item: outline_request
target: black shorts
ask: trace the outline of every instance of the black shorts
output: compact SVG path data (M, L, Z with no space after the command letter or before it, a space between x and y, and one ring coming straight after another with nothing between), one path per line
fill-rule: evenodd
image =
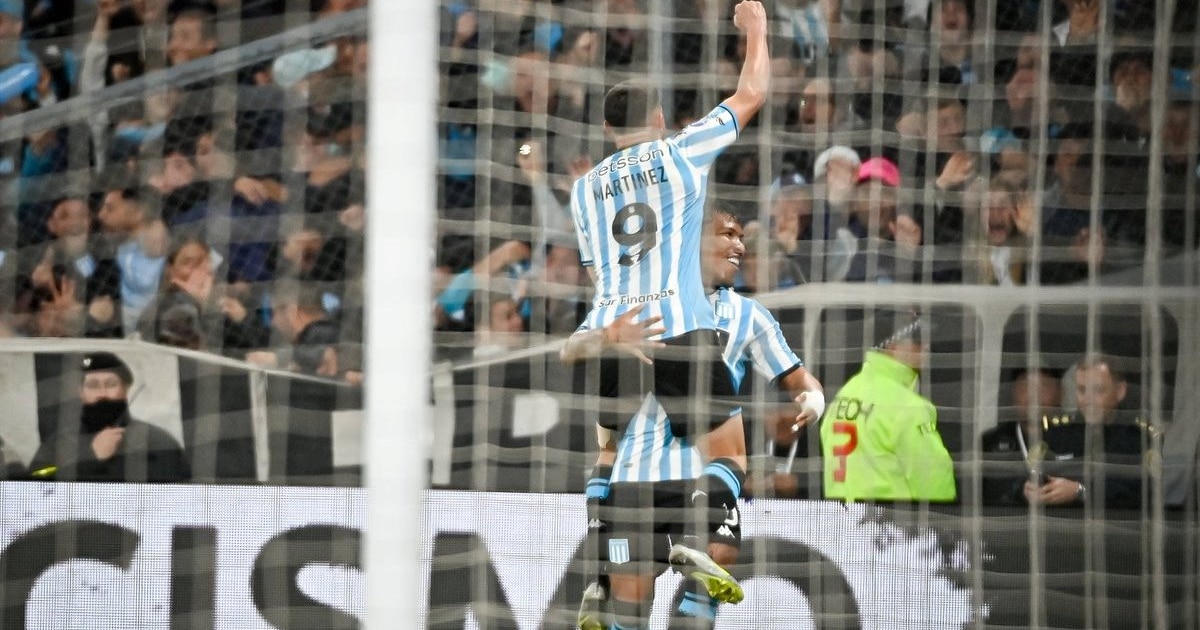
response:
M666 411L675 436L705 434L740 412L731 374L723 359L725 335L713 330L697 330L666 340L664 348L649 348L644 351L654 361L651 367L628 355L608 356L600 360L600 395L607 398L633 399L634 404L617 406L602 413L599 424L609 429L620 430L633 415L646 393L653 393Z
M602 563L602 572L621 574L656 574L667 567L670 547L684 534L688 518L704 518L703 512L693 514L685 507L690 505L690 494L695 485L693 480L646 483L618 483L610 485L610 494L603 509L603 516L607 526L600 539L599 557Z
M610 495L604 502L600 515L607 525L600 534L598 555L602 566L601 572L607 574L646 575L659 573L669 565L669 551L673 543L686 542L706 552L708 542L719 542L740 548L741 531L736 510L714 514L712 510L694 507L691 497L695 489L695 480L636 483L615 483L610 486Z

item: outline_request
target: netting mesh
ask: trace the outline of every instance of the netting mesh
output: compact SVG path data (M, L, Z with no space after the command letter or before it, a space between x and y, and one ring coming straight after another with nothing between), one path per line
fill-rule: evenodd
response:
M309 3L261 2L217 9L207 3L148 3L144 6L102 2L94 11L83 7L53 35L34 28L20 42L11 72L32 68L51 78L32 84L7 82L3 118L4 326L11 334L36 337L130 337L244 358L251 351L274 352L266 362L335 377L361 370L363 175L366 55L363 12L336 15L310 23ZM327 321L321 344L343 344L335 365L316 362L302 352L288 357L289 331L272 325L272 313L294 305Z
M1196 451L1199 373L1190 352L1200 338L1197 286L1198 19L1194 1L786 0L768 3L773 79L768 104L712 169L709 198L744 222L747 250L735 287L767 305L832 400L891 326L881 312L916 310L934 336L916 388L938 408L938 430L953 460L959 500L951 506L851 504L823 501L824 460L816 426L796 435L769 431L764 406L776 396L761 378L746 409L754 501L745 504L745 547L734 573L747 584L748 601L719 611L718 627L1197 627ZM362 376L366 10L355 0L0 2L0 333L7 337L0 358L0 427L7 478L3 486L2 627L100 626L353 627L362 613L358 545L366 496L352 489L244 488L248 485L357 485L361 431L358 383ZM566 202L569 184L613 149L600 131L603 93L620 80L643 77L659 87L670 129L693 123L734 90L746 47L731 23L731 0L444 0L439 3L437 205L431 417L436 426L420 584L427 628L569 626L589 572L581 551L585 512L580 495L595 452L591 401L556 357L559 342L576 328L592 298ZM27 482L39 450L80 423L81 360L94 351L113 351L134 369L131 411L186 455L192 487ZM1117 410L1142 440L1131 458L1108 453L1089 437L1076 461L1049 458L1014 430L1029 417L1044 429L1080 421L1079 360L1102 351L1126 379ZM1091 498L1063 506L1027 507L1025 485L1047 475L1081 481ZM661 577L651 627L667 627L679 578ZM317 378L257 370L263 364ZM118 470L138 482L145 468Z
M747 251L734 287L770 306L791 346L823 383L828 401L862 367L864 352L893 331L885 312L915 311L934 332L917 387L937 408L938 431L954 462L958 499L952 508L869 507L842 533L826 533L829 516L796 499L822 500L827 466L816 426L796 436L774 432L762 405L777 400L770 383L755 381L747 417L754 515L762 519L736 569L761 599L722 609L717 627L1188 627L1195 622L1195 509L1195 371L1187 351L1196 328L1198 123L1195 72L1199 44L1195 3L789 0L766 3L773 80L766 105L713 166L708 191L710 203L736 214L745 226ZM551 621L571 624L587 569L563 558L560 582L525 577L522 586L555 590L549 599L498 588L520 572L506 554L553 545L549 533L498 551L490 529L561 528L559 512L574 509L582 536L583 509L572 504L528 507L535 515L473 516L454 491L580 492L596 455L591 420L595 406L556 353L590 305L591 283L580 266L567 201L571 183L614 150L601 129L603 96L616 82L639 77L659 88L668 130L685 128L734 91L746 46L731 22L733 1L574 1L524 3L441 2L438 218L435 251L435 487L450 490L431 502L431 627L495 626ZM1074 462L1015 433L1023 423L1049 435L1082 419L1092 395L1075 381L1083 357L1105 354L1126 381L1114 414L1139 433L1128 458L1090 437ZM1025 482L1043 483L1050 476L1086 485L1088 500L1028 507ZM666 627L674 584L661 582L652 627ZM914 539L931 544L928 566L901 556ZM874 543L855 544L847 530L876 527ZM468 549L480 554L469 570L447 562ZM879 611L899 591L910 606ZM871 588L855 582L859 570L875 575Z
M365 610L359 543L366 515L361 484L363 267L367 42L365 2L322 0L24 2L0 1L0 339L0 512L0 628L198 627L253 628L290 627L300 619L320 627L356 627Z

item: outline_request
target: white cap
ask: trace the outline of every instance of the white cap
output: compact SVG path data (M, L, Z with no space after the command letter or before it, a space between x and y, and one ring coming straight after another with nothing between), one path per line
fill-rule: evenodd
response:
M332 65L336 56L336 46L331 44L325 47L299 50L282 55L275 60L272 67L272 75L276 84L284 88L289 88L313 73L326 69Z
M844 160L852 163L856 171L861 165L862 161L858 154L851 148L841 145L834 145L819 154L814 163L814 180L819 181L824 179L827 171L828 163L834 159Z

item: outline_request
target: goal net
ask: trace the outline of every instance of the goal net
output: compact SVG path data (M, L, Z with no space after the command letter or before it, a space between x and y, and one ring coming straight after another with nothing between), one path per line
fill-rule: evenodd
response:
M366 124L369 10L358 0L0 2L0 48L0 424L4 469L0 489L0 627L347 628L365 624L367 494L361 383L387 389L363 370L365 296L434 312L432 362L404 368L428 385L428 414L381 421L429 425L430 447L419 562L396 593L418 590L421 628L569 628L595 567L586 554L584 487L596 458L596 401L558 355L592 303L567 201L570 184L614 150L602 131L604 92L632 77L658 86L668 130L685 129L735 90L745 48L732 22L733 0L442 0L438 2L437 119L437 155L399 153L394 160L436 165L436 207L424 209L399 196L369 215L436 212L432 248L407 255L433 276L431 296L400 295L391 269L364 269L366 145L379 139ZM743 546L732 571L746 588L746 601L717 610L716 628L1191 628L1200 626L1196 480L1200 371L1189 349L1200 345L1200 299L1197 292L1200 21L1194 2L1021 2L1006 0L782 0L766 3L773 80L766 105L711 168L708 202L738 218L747 236L734 288L770 309L789 345L824 386L829 421L839 414L837 394L902 315L918 320L929 344L913 387L937 409L936 433L953 461L955 502L827 501L820 425L774 432L779 394L770 379L752 375L745 384L749 490L741 503ZM103 352L129 368L124 425L88 428L86 380ZM670 570L657 577L650 628L670 628L684 579ZM1088 429L1091 410L1137 437L1129 452L1116 453L1104 430ZM113 440L131 449L136 431L159 441L111 465ZM1110 378L1099 385L1079 376L1100 358ZM1055 478L1067 492L1029 504ZM1046 436L1083 435L1072 451Z
M0 402L0 626L7 628L209 628L358 627L366 612L360 548L367 515L363 471L363 265L367 10L362 2L251 0L244 2L101 1L0 4Z
M774 432L769 409L779 396L767 378L752 380L746 414L752 495L742 503L744 545L734 572L747 586L747 601L719 609L716 627L1189 627L1196 618L1196 488L1195 367L1187 352L1196 330L1197 14L1191 4L789 0L767 3L772 79L768 102L710 169L708 204L736 215L744 227L746 251L733 287L770 308L789 344L826 388L826 422L844 420L836 394L862 367L866 351L895 332L896 311L918 317L930 343L915 388L937 408L936 431L952 458L957 498L953 504L824 501L830 461L815 424L794 435ZM568 199L572 182L615 150L602 131L604 94L621 80L639 78L658 88L668 131L686 128L735 91L745 50L728 1L612 0L605 2L441 2L433 394L435 429L426 555L428 627L569 627L590 572L581 549L586 518L581 493L596 459L595 400L559 360L558 349L591 305L591 284L580 263ZM682 579L669 571L658 579L651 628L668 628ZM1126 458L1096 436L1105 422L1126 427L1139 438ZM1100 360L1121 390L1100 403L1086 368ZM1072 491L1030 506L1027 491L1048 492L1054 478ZM1072 453L1055 436L1089 434Z

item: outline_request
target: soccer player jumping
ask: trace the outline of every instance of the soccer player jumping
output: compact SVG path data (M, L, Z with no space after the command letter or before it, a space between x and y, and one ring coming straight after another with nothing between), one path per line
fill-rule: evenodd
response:
M597 580L586 591L580 607L579 627L585 630L644 627L654 595L654 580L666 560L694 579L688 581L670 627L674 630L712 629L718 601L733 601L713 597L709 584L725 573L708 565L709 560L685 544L671 544L688 538L688 506L693 505L694 481L705 466L691 439L674 437L664 410L649 393L635 415L617 432L603 434L596 475L589 484L589 542L606 560ZM795 410L799 426L818 421L824 409L823 387L791 349L773 315L758 303L729 289L745 253L742 228L736 217L719 209L712 212L701 243L703 275L719 330L728 335L722 355L737 385L751 369L775 383L799 404ZM636 308L605 327L607 345L623 344L633 353L660 330L657 319L638 320ZM740 526L735 507L715 514L721 521L715 536L710 536L709 555L725 567L737 560ZM578 345L585 332L574 335L563 348L564 360L588 358L595 349ZM606 602L603 590L611 590L614 597Z
M593 305L580 329L583 341L603 345L607 326L633 311L660 326L651 337L661 345L626 354L600 359L599 386L601 396L641 403L646 393L653 393L666 412L674 437L693 437L706 462L693 499L708 515L708 537L716 543L724 536L736 536L726 521L737 523L736 508L747 465L740 407L732 400L736 392L729 372L722 359L716 317L706 295L699 260L708 174L714 161L761 108L769 88L770 71L765 10L758 1L745 0L734 6L734 25L747 36L746 56L735 93L701 120L666 138L665 120L656 89L637 82L620 83L606 94L604 105L604 130L618 150L574 183L570 199L583 264L588 267L596 289ZM741 600L741 587L705 554L680 546L673 561L694 565L712 596L724 602ZM619 408L602 416L600 425L607 431L619 430L631 414ZM598 483L592 493L605 492Z

